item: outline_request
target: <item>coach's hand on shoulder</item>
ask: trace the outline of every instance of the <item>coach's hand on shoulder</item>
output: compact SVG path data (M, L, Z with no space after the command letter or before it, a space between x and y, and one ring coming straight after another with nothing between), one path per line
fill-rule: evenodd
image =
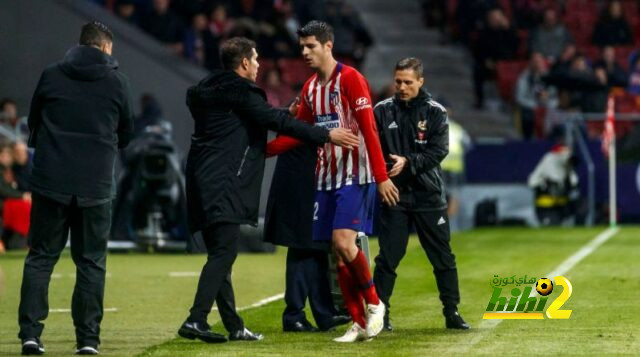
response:
M345 148L350 149L357 148L359 144L359 140L358 136L354 135L350 130L343 128L338 128L330 130L329 135L329 139L331 143Z
M378 184L378 191L381 198L384 203L390 206L395 206L399 201L399 191L390 179L388 179Z

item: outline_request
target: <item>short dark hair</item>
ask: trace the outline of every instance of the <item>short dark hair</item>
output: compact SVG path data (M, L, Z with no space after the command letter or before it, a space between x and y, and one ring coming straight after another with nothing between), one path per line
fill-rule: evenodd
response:
M411 69L417 74L418 78L423 78L423 65L421 60L417 58L413 57L404 58L397 62L395 69L396 71L401 70L406 70Z
M322 45L329 41L334 42L334 31L332 27L328 23L320 21L312 20L301 28L297 30L298 37L305 37L314 36Z
M255 42L244 37L234 37L222 43L220 50L220 58L224 69L235 70L241 64L243 59L251 59L253 55L253 51L256 47Z
M93 21L86 24L82 28L79 43L81 45L91 46L95 46L100 47L106 42L111 43L113 42L113 34L107 26L100 22L96 21Z

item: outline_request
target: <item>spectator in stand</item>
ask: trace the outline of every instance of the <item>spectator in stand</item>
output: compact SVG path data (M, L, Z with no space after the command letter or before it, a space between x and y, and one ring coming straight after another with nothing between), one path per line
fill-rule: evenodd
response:
M139 10L136 5L141 1L131 0L118 0L115 5L115 12L117 16L130 23L138 25L139 23Z
M569 75L569 86L574 88L573 95L573 99L582 112L589 113L602 113L605 109L607 97L607 80L606 73L602 69L595 71L589 67L586 57L582 55L578 55L573 59Z
M615 0L610 2L607 8L601 15L595 27L592 37L592 43L601 47L609 45L615 46L618 45L628 45L633 43L633 35L628 23L623 16L621 3Z
M448 27L447 8L447 0L421 0L422 16L422 20L425 26L429 28L437 28L441 36L445 36ZM440 43L444 43L445 38L441 37Z
M213 35L219 39L219 41L227 38L232 29L234 25L233 20L228 17L227 13L227 9L225 5L221 4L216 4L218 5L214 6L210 14L210 29Z
M513 0L512 4L515 26L519 29L532 30L541 23L544 17L544 14L547 9L547 5L544 1L536 0Z
M138 137L142 135L145 131L148 126L158 125L162 119L162 110L158 102L153 95L146 93L140 97L140 101L142 112L135 118L134 123L134 137Z
M261 48L261 55L266 58L271 58L276 59L284 57L290 57L297 56L299 47L296 32L299 25L294 16L291 1L283 1L282 3L273 14L274 17L270 21L261 23L259 27L260 33L257 42L258 47Z
M211 32L208 19L206 13L198 13L193 17L191 27L185 31L184 46L184 57L199 65L212 69L219 67L218 55L219 49L219 39Z
M18 115L17 103L13 100L9 98L5 98L0 101L0 126L1 126L12 135L20 139L25 139L28 134L28 129L25 124L20 122L20 119Z
M268 102L275 107L283 107L288 106L295 97L295 94L291 88L281 82L281 75L279 69L274 67L268 70L265 76L265 82L263 88L266 93Z
M359 14L350 4L343 0L328 0L326 3L326 22L330 24L334 29L335 39L333 52L338 59L343 58L347 58L353 60L357 68L364 59L367 48L373 44L373 39L369 33Z
M218 0L171 0L170 7L171 11L177 15L181 16L184 23L189 23L192 21L193 17L200 13L205 13L209 11L216 3L222 2ZM143 1L149 1L147 0L140 0Z
M595 69L601 68L605 71L607 79L607 83L608 87L626 87L628 82L628 75L626 72L616 61L614 48L611 46L605 46L602 50L602 58L593 65Z
M321 19L325 18L325 12L326 8L324 2L325 1L311 0L297 0L293 2L294 11L298 20L301 24L305 24L313 20Z
M267 21L273 17L274 10L273 1L247 0L230 1L229 14L230 16L237 19L245 18L250 19L258 23Z
M153 0L152 10L141 18L141 27L152 36L169 47L175 54L182 54L183 50L183 43L185 28L184 23L180 17L169 10L169 4L170 0Z
M500 8L494 8L487 13L486 18L486 25L479 34L479 38L473 47L474 62L473 73L473 77L475 97L475 108L482 108L484 103L484 91L483 87L486 80L495 77L495 71L496 61L503 60L514 59L518 44L518 38L508 19Z
M30 191L28 182L32 167L27 146L24 141L17 141L12 144L13 156L13 163L12 168L17 185L18 190L25 191Z
M549 86L543 81L543 77L547 74L548 69L544 58L542 54L535 52L530 57L529 67L522 72L519 77L516 84L515 99L520 112L522 135L524 139L528 140L532 138L534 130L535 110L540 107L548 107L555 108L558 103L556 90L553 86Z
M3 246L9 249L20 248L25 248L27 243L25 238L28 232L29 224L29 214L31 207L31 193L19 190L12 168L13 164L13 159L12 144L7 141L0 142L0 199L2 199L2 236Z
M640 56L637 56L634 60L632 64L631 71L628 82L627 92L632 93L630 94L640 95Z
M550 60L553 61L561 55L563 50L572 40L570 33L564 25L558 21L558 16L556 10L553 8L547 8L544 13L543 22L532 33L530 46L531 52L536 52L541 54Z
M577 49L574 43L569 43L565 45L565 46L560 57L556 59L553 63L549 75L552 77L559 76L563 76L567 74L571 66L571 62L577 53Z
M297 37L298 39L297 31L301 26L301 21L299 21L298 17L294 9L295 3L291 0L282 0L276 10L281 16L290 38L293 39L296 45L296 51L297 49Z
M0 101L0 122L4 125L9 125L13 122L17 121L18 117L17 112L17 103L13 100L9 98L5 98Z
M460 0L456 9L456 21L460 34L460 39L464 44L471 45L471 33L482 28L488 11L498 6L497 1L493 0Z

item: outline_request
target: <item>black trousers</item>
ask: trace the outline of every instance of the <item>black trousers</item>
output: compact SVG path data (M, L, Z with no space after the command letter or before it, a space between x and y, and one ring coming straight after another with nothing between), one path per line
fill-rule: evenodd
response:
M70 231L71 235L71 255L76 267L76 281L73 293L71 310L76 334L76 341L79 346L99 344L100 324L103 317L103 305L106 262L106 251L111 221L111 202L91 207L78 207L75 198L68 206L35 193L32 197L31 224L28 238L31 248L25 261L19 309L19 319L20 331L18 337L22 339L40 337L44 326L42 322L48 315L49 310L48 297L48 288L52 272L66 244Z
M440 295L440 299L444 306L445 311L455 310L460 301L455 257L451 250L450 241L449 221L446 210L430 211L421 211L394 209L383 207L380 214L380 226L379 237L380 253L375 259L374 282L378 296L389 309L390 301L397 275L395 271L406 252L411 225L414 224L421 244L432 265Z
M219 223L203 229L203 240L206 246L208 254L207 261L203 267L200 277L193 305L190 311L189 321L205 323L215 301L225 329L231 333L245 328L243 321L236 311L235 300L231 279L231 270L238 253L238 246L239 224Z
M329 266L328 253L321 250L292 248L288 248L286 266L285 308L282 319L284 326L292 325L296 322L306 320L304 309L307 298L314 318L319 328L326 329L332 327L332 317L337 314L332 299L328 274Z

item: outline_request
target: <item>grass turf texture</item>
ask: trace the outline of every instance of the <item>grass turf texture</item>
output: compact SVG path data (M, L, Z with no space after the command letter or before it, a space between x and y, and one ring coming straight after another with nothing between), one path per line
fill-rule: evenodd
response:
M392 321L396 329L393 333L384 333L371 342L346 345L331 342L332 338L341 334L346 327L330 333L286 334L281 331L282 300L241 312L248 328L265 334L265 340L258 342L233 342L216 345L176 338L176 331L186 315L195 291L197 277L169 277L169 272L198 272L206 258L202 255L160 255L114 254L109 255L105 308L117 308L116 312L106 312L102 326L102 355L132 355L158 356L226 354L231 355L298 354L311 355L346 354L407 355L456 354L465 352L473 354L632 354L640 352L640 308L636 301L640 285L640 267L636 261L640 243L640 227L625 227L614 237L564 275L573 284L573 295L562 308L574 310L569 320L506 320L491 330L480 328L483 314L492 292L489 282L495 273L503 277L516 274L543 277L605 228L589 229L531 229L513 228L475 230L454 235L453 244L458 263L462 300L460 311L472 326L471 331L450 331L445 329L436 287L431 268L417 240L413 239L398 272L398 278L392 302ZM280 249L273 255L240 255L234 266L233 278L238 306L247 306L261 299L281 293L284 288L285 249ZM17 309L24 252L0 256L0 355L17 355L20 347L17 338ZM48 355L71 354L75 343L70 313L50 313L43 336ZM69 255L65 253L56 267L50 288L50 308L69 308L74 268ZM215 331L224 332L215 310L209 317ZM479 333L484 337L474 346L468 345ZM562 290L556 289L550 296L548 305ZM375 253L378 246L374 238L370 246Z

